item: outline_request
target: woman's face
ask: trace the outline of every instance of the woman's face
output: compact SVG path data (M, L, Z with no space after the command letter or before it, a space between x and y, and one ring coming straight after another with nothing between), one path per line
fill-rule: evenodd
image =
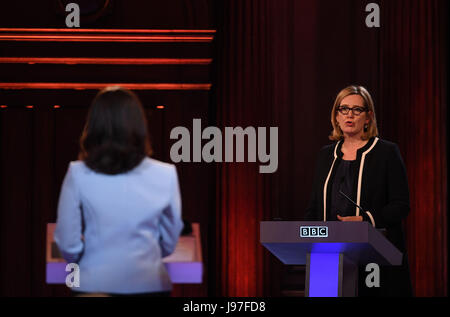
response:
M361 136L364 132L364 125L369 123L369 113L364 111L358 114L358 110L362 110L365 109L364 100L360 95L350 95L344 98L343 98L337 110L341 109L341 111L338 111L336 117L337 122L342 131L343 131L344 137L348 137ZM353 111L348 111L349 109L353 109ZM347 110L348 114L344 114Z

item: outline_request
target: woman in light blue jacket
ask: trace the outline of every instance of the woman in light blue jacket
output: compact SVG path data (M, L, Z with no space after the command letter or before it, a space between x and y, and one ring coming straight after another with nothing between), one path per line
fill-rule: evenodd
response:
M161 259L171 254L174 250L183 226L181 215L181 202L177 174L175 166L148 158L151 153L146 120L142 106L137 96L131 91L118 87L108 87L98 93L92 104L80 142L81 149L78 161L71 162L63 182L58 205L58 215L54 238L63 256L68 263L78 263L80 270L80 286L71 290L78 292L137 295L169 295L172 287L168 274Z

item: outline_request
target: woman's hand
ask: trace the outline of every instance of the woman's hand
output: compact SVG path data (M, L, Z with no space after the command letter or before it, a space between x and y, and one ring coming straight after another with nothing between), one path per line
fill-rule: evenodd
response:
M337 217L339 221L348 222L359 222L363 221L363 220L362 216L352 216L342 217L338 215L337 216Z

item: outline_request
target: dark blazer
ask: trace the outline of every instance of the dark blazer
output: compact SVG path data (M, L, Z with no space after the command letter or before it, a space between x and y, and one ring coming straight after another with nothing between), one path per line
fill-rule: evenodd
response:
M382 295L404 296L411 295L411 286L402 221L406 218L410 210L409 193L406 169L397 145L391 142L374 137L362 148L357 151L356 166L356 175L352 194L356 202L365 212L363 213L355 206L355 216L361 215L364 221L370 222L374 227L386 229L386 237L404 254L402 267L384 268L385 275L381 274L382 288ZM323 147L319 153L316 166L311 199L306 211L305 220L314 221L326 221L330 216L330 205L332 184L337 168L342 161L343 152L341 152L342 140L333 144ZM397 285L393 285L394 280Z

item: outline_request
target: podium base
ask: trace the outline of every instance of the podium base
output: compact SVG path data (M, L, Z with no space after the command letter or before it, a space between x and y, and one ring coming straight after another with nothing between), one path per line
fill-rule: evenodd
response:
M305 297L356 297L358 293L358 266L349 259L342 253L307 253L305 292Z

